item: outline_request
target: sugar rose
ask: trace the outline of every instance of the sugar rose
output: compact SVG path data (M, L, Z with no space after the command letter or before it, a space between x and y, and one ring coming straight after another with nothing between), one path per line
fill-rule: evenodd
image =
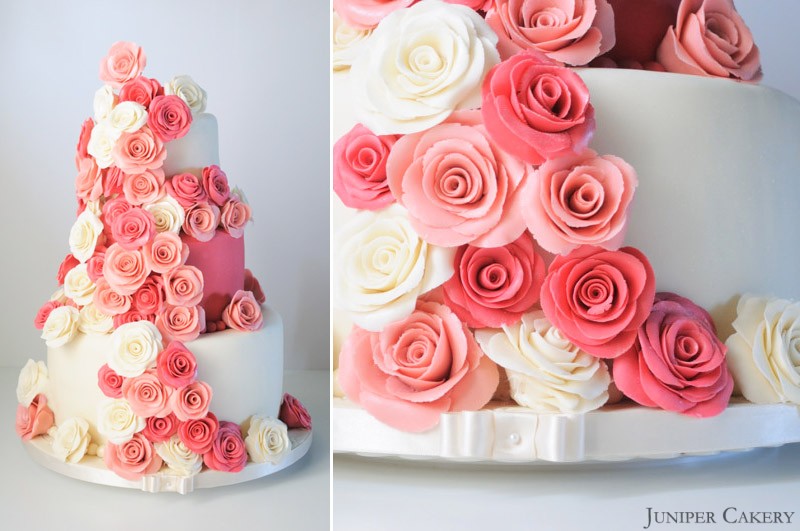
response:
M97 164L94 158L89 157L77 161L78 174L76 175L75 184L76 195L78 199L85 202L98 200L103 192L103 188L102 184L104 172Z
M149 417L146 421L146 425L142 433L148 440L154 443L164 442L176 435L180 423L172 412L164 417Z
M156 273L164 274L185 264L189 253L189 248L181 239L177 233L169 231L157 233L150 242L146 244L143 250L144 263L146 267Z
M194 356L183 343L177 341L173 341L157 356L157 372L160 380L172 387L177 389L185 387L195 381L197 373L197 364Z
M210 201L218 206L222 207L229 198L230 194L230 190L227 177L224 171L217 165L212 165L203 168L202 173L203 183L203 187Z
M242 430L246 432L245 445L250 458L255 463L268 463L279 464L291 449L291 442L288 436L287 426L279 420L254 414L245 424Z
M97 246L98 240L103 232L104 225L97 216L88 210L84 210L78 217L70 230L69 239L70 250L75 258L82 263L86 262L93 254Z
M98 167L102 169L108 168L118 160L115 151L119 139L121 135L119 131L106 122L103 121L96 124L91 131L90 139L87 145L87 151L94 159Z
M69 271L81 262L72 254L67 254L60 264L57 272L56 279L59 285L63 285L66 275Z
M115 88L120 88L127 82L137 77L146 66L146 57L141 47L131 42L118 41L113 44L108 53L100 62L99 76L101 80Z
M156 473L164 465L161 457L156 453L152 444L141 433L137 433L129 440L123 443L117 443L109 442L106 446L104 461L107 467L121 477L133 481L138 481L142 476Z
M209 451L212 447L216 438L219 427L219 421L213 413L208 413L207 415L196 419L188 419L179 426L178 436L183 443L191 450L199 454L203 454Z
M41 306L36 315L34 319L34 324L36 329L41 330L44 328L44 325L51 311L56 308L63 305L63 303L56 301L51 300L46 302Z
M46 434L54 423L54 415L47 404L47 400L45 394L38 394L27 406L19 404L17 410L15 426L16 432L23 440L30 440L36 436Z
M155 219L151 213L141 208L135 207L120 214L114 221L111 226L112 236L117 245L126 250L132 250L141 248L153 238L156 232L155 227Z
M346 207L376 211L394 202L387 182L386 165L390 150L399 137L395 135L387 135L379 136L374 134L361 124L357 125L335 143L333 150L333 189Z
M52 442L51 446L53 454L63 462L78 463L87 452L91 439L88 422L84 419L79 417L70 417L60 423L55 431L52 435Z
M127 101L125 102L120 102L113 107L107 118L110 125L121 132L133 133L142 127L147 121L148 114L145 107L135 102Z
M181 306L195 306L201 302L203 294L203 273L194 266L180 265L164 273L162 277L167 303L172 305Z
M391 12L408 7L417 2L419 0L333 0L333 8L338 15L350 26L356 28L368 29L377 26L380 21Z
M171 177L166 185L168 193L172 197L184 208L188 208L208 200L207 192L200 178L191 173L181 173Z
M260 329L263 325L263 319L261 307L251 292L242 290L238 290L234 295L231 301L222 313L222 319L226 326L233 329L243 331L255 331Z
M138 321L124 324L116 328L112 334L111 341L111 348L107 355L108 366L121 376L130 377L139 376L155 362L159 351L163 348L161 332L149 321Z
M148 370L139 376L125 379L121 388L123 398L128 401L134 414L143 418L154 416L161 417L168 415L171 411L169 400L172 393L159 379L154 370Z
M78 332L79 314L78 309L72 306L67 305L53 309L50 313L45 323L42 331L41 338L45 340L47 347L54 348L60 347L71 341Z
M122 398L122 385L125 379L110 368L107 364L103 364L98 371L98 387L104 395L110 398Z
M210 241L214 237L216 230L220 223L220 209L216 205L203 202L194 205L186 210L186 215L183 227L184 232L188 235L202 242Z
M211 387L207 383L200 381L194 381L176 390L171 397L171 410L179 421L187 421L191 419L199 419L204 417L208 414L208 410L213 394Z
M133 205L141 205L157 201L163 194L163 188L165 181L163 170L160 169L147 171L134 175L128 176L123 183L123 192L126 200Z
M222 421L220 424L219 429L210 450L203 455L203 462L211 469L226 472L238 472L244 469L248 459L245 443L238 425L232 422Z
M91 300L87 304L80 309L79 315L78 330L85 334L105 335L111 332L113 328L113 317L100 311Z
M331 54L332 67L333 71L341 71L348 70L352 64L353 60L364 50L369 37L372 32L371 28L356 28L345 23L337 12L332 13L332 28L331 35L332 39Z
M195 306L191 307L181 306L176 306L165 304L161 311L156 317L155 324L168 341L178 341L187 342L198 338L201 333L205 331L206 327L206 323L205 312L202 306Z
M98 414L96 426L99 433L107 438L109 443L120 444L129 441L139 432L145 427L145 420L135 414L129 402L124 399L110 399L98 405Z
M388 325L380 332L369 332L355 326L342 347L339 362L339 384L348 398L363 407L378 420L402 431L419 432L431 429L439 423L440 414L452 411L478 410L490 400L499 382L497 366L484 355L471 333L452 311L442 304L420 300L413 313L403 320Z
M312 420L308 411L298 399L288 393L284 393L279 412L279 419L286 424L289 429L297 428L310 430L312 427Z
M29 359L19 374L16 392L18 403L26 407L28 407L36 396L41 393L45 392L48 382L48 372L46 364L42 361L36 361Z
M84 306L92 302L95 285L90 279L87 272L87 268L86 264L79 264L70 270L66 275L64 281L64 294L76 304L80 306Z
M165 298L163 278L156 275L150 275L144 283L137 290L132 296L132 308L145 315L152 315L158 313L162 308Z
M126 250L118 243L114 243L107 250L105 256L104 271L105 279L113 290L121 295L132 295L146 280L150 272L146 265L142 252L138 250Z
M155 221L155 225L157 233L170 232L179 233L185 220L185 212L183 208L177 200L169 194L165 194L162 198L155 202L143 205L144 209L153 214Z
M188 105L178 95L165 95L161 96L156 96L151 102L148 110L147 123L155 135L164 143L183 137L189 131L192 121L192 112Z
M93 302L96 308L101 312L105 314L114 316L123 314L129 311L132 303L132 299L131 295L122 295L114 290L105 278L99 278L96 282L95 290L93 296Z
M160 168L166 158L167 152L161 139L146 125L133 133L122 133L112 148L111 155L112 161L124 172L130 174L142 173L147 170L154 170ZM96 126L95 131L100 127Z
M148 78L144 76L139 76L126 82L121 88L119 94L119 99L121 102L126 101L136 102L146 108L149 106L153 98L164 93L164 89L156 79Z
M193 114L205 112L207 96L206 91L199 86L189 75L181 75L174 78L164 86L164 91L166 95L175 95L182 99L187 105Z
M173 436L163 441L159 441L154 444L155 449L157 453L163 460L171 472L184 476L191 476L201 471L203 464L203 456L191 450L177 436Z
M244 228L251 218L251 210L248 204L232 196L223 206L219 216L219 224L224 229L234 238L241 238L244 233Z

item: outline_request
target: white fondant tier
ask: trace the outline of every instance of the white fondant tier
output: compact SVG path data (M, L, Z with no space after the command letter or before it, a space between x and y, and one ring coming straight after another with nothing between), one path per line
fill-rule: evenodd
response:
M219 165L218 130L217 120L213 114L207 113L201 113L193 116L193 120L189 131L184 137L171 141L166 145L167 155L163 165L163 170L166 176L170 177L176 174L188 172L200 176L204 167L212 165Z
M264 327L255 333L230 330L201 335L197 340L185 343L197 359L198 379L209 384L213 394L209 409L220 419L240 424L254 414L277 418L283 394L283 324L278 312L263 306ZM111 335L88 335L80 333L71 341L60 348L48 348L47 362L49 381L47 391L48 405L54 412L56 425L60 425L67 418L80 417L88 420L93 441L102 445L106 439L96 430L98 405L108 399L98 388L98 370L106 363L111 344Z

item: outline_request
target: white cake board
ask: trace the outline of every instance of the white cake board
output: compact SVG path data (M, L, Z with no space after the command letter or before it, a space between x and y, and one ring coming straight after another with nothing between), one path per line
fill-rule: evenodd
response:
M142 477L140 481L133 481L122 478L106 467L102 459L96 456L86 456L77 464L64 462L53 455L49 436L41 436L29 441L23 441L23 445L35 462L47 468L63 475L84 481L111 486L138 489L148 492L177 492L184 495L196 489L218 487L236 484L260 478L280 471L292 465L308 452L312 439L312 430L292 429L287 432L293 449L277 464L266 463L260 464L249 462L242 471L235 473L222 472L206 469L193 476L183 476L170 474L168 470Z
M585 414L567 414L537 413L510 403L492 403L480 411L443 414L437 427L422 433L406 433L390 427L373 418L364 410L346 399L333 398L331 414L331 446L334 453L348 453L371 457L423 459L438 461L531 464L578 463L699 456L800 442L800 407L787 404L758 405L735 399L724 412L716 417L700 419L628 403L608 406Z

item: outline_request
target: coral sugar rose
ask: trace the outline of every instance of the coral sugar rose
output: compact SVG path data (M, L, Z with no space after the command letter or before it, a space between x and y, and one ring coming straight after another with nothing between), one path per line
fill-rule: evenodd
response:
M418 301L416 310L404 320L387 325L381 332L374 333L355 327L345 343L340 354L339 381L347 397L362 406L377 419L397 429L413 432L421 432L435 427L439 422L440 414L451 411L478 410L490 400L498 384L499 377L496 365L484 355L470 332L446 306L433 302Z
M636 249L628 247L615 251L608 251L595 247L583 246L567 255L556 257L550 266L541 294L541 306L548 320L555 326L574 344L592 355L602 358L616 358L631 348L636 338L639 327L649 315L655 295L655 279L652 267L646 257Z
M697 417L709 417L721 413L728 403L733 389L733 381L726 364L726 346L717 338L714 323L707 312L689 300L671 293L659 293L656 297L651 313L643 325L639 328L636 341L630 350L615 360L612 367L614 381L621 392L641 405L656 407Z
M126 42L120 41L113 44L108 53L108 55L101 60L99 76L102 81L115 88L120 88L127 82L137 77L146 65L146 57L141 47L131 42Z
M397 135L375 135L362 124L358 124L337 141L333 149L333 189L344 204L351 208L375 210L385 207L394 201L386 181L386 162L391 149L398 137Z
M159 139L164 142L168 142L185 136L189 131L192 121L192 115L191 110L186 103L179 96L173 95L156 96L151 102L148 111L148 125Z

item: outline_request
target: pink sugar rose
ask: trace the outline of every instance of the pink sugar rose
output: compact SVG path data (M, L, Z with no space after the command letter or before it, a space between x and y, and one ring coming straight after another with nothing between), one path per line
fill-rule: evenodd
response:
M179 425L180 424L174 414L171 413L164 417L150 417L146 419L146 426L141 432L147 439L153 443L164 442L168 440L177 433Z
M467 6L476 11L487 12L493 5L495 0L444 0L445 2L453 4L459 4Z
M547 160L573 153L579 153L585 149L595 129L594 109L590 103L588 89L576 72L552 63L543 56L531 51L522 52L495 66L486 76L482 89L482 114L485 125L491 137L498 146L512 155L532 164L539 165Z
M164 274L171 270L184 264L188 258L189 250L188 246L182 241L179 235L172 232L163 232L155 235L153 239L144 246L143 253L146 266L155 273Z
M233 422L221 421L215 438L211 447L207 452L203 454L203 461L208 468L215 470L226 472L240 472L246 465L248 458L245 444L239 426Z
M157 327L167 341L171 341L176 340L186 342L196 339L206 329L205 316L205 312L202 306L184 307L186 306L173 306L166 303L160 313L156 315L155 323Z
M143 313L135 309L131 309L125 313L113 316L113 325L115 329L124 324L141 321L148 321L155 324L155 315Z
M219 429L219 422L214 414L209 412L208 414L200 418L187 420L180 425L178 431L179 439L192 451L199 454L204 454L212 448Z
M125 378L118 374L106 364L103 364L98 371L98 387L105 396L111 398L121 398L123 393L122 388Z
M251 270L245 268L245 274L244 291L248 291L252 293L255 299L259 304L263 304L267 301L263 290L258 280L253 274Z
M78 142L76 148L76 161L77 169L79 169L78 160L90 158L87 149L88 144L91 137L91 133L94 127L94 122L92 118L87 118L82 124Z
M21 404L18 405L15 425L16 433L24 440L30 440L36 436L46 434L49 429L54 425L54 415L47 403L46 395L39 393L32 401L28 407Z
M118 196L123 194L123 185L127 175L116 166L111 166L105 170L103 177L103 195L107 198ZM120 197L119 201L124 201Z
M153 416L162 418L171 412L169 399L172 392L160 380L154 370L148 370L139 376L131 378L125 378L121 388L123 397L128 401L135 415L145 418Z
M223 310L222 319L226 326L233 329L241 331L255 331L260 329L263 325L263 318L260 304L256 301L252 292L241 290L237 290L228 306Z
M220 209L216 205L203 202L194 205L186 210L183 229L186 234L202 242L210 241L216 233L216 229L220 222Z
M393 11L411 6L419 0L333 0L333 8L346 24L351 27L361 29L365 29L374 28L387 15Z
M156 233L156 226L155 219L152 213L139 207L134 207L122 213L114 219L111 230L113 238L117 245L126 250L132 250L139 249L152 240Z
M151 274L132 296L132 308L145 315L154 315L161 311L165 299L164 282L161 276Z
M344 204L351 208L370 210L379 210L394 202L387 182L386 165L389 152L400 135L375 135L367 128L361 124L357 124L336 142L333 149L333 189Z
M629 350L614 360L612 367L614 381L621 392L641 405L660 408L696 417L711 417L719 414L726 408L732 393L734 383L726 363L727 347L717 338L715 326L711 317L706 311L689 300L671 293L658 293L651 311L645 322L639 327L635 342Z
M478 410L490 400L499 382L498 368L481 350L472 334L450 309L440 303L418 300L416 310L404 320L389 324L380 332L369 332L355 326L343 346L340 354L339 383L348 398L363 407L378 420L403 431L421 432L437 426L441 413L466 410Z
M171 397L170 403L172 411L179 420L184 422L193 419L199 419L206 417L213 394L211 387L206 383L202 381L194 381L176 390Z
M164 94L164 89L157 80L142 76L138 76L124 84L120 90L119 95L120 102L125 101L132 101L140 104L147 109L154 97Z
M107 250L105 255L104 274L106 280L111 288L120 295L132 295L146 280L150 272L146 265L141 251L124 249L119 243L114 243Z
M165 182L164 171L159 168L151 171L147 171L134 175L129 176L124 180L123 187L123 192L127 201L133 205L140 205L154 202L164 195L163 187Z
M545 274L545 261L536 253L533 239L527 234L523 234L514 242L498 248L478 248L470 246L459 248L454 261L456 272L443 286L444 301L466 325L476 328L490 327L495 328L516 322L538 301Z
M492 141L481 120L480 111L457 111L443 123L425 131L404 136L393 145L387 164L388 183L392 193L399 203L407 209L412 226L423 239L432 244L447 247L457 246L467 243L480 247L498 247L516 240L525 229L519 190L534 169L508 154Z
M129 174L135 174L150 170L160 169L166 157L167 152L161 139L147 126L143 126L137 131L130 133L123 132L112 149L112 157L115 164L122 171Z
M628 209L638 182L635 170L623 160L612 155L598 156L596 152L587 149L579 155L571 154L561 158L547 161L539 167L523 193L527 207L523 212L528 228L542 247L551 253L566 254L581 245L594 245L613 250L621 246L625 233Z
M92 157L79 159L76 163L78 167L78 173L75 180L76 197L85 201L94 201L99 199L103 194L103 180L104 170L100 169Z
M652 267L646 257L635 248L625 247L617 251L609 251L596 247L582 246L565 256L557 256L551 264L541 294L541 307L549 321L574 344L589 353L600 358L616 358L631 348L636 338L638 327L645 321L652 307L655 291L655 278Z
M187 104L177 95L161 95L153 98L148 109L148 125L159 139L165 143L185 136L189 131L192 121L192 115L191 110Z
M103 270L105 258L105 251L96 252L94 255L87 260L87 274L92 282L97 282L103 275Z
M202 301L204 281L202 272L194 266L180 265L163 274L163 284L167 303L176 306L195 306Z
M104 461L107 467L121 477L133 481L138 481L142 476L153 474L159 471L163 463L161 457L156 453L152 443L139 431L134 434L131 440L122 444L107 443L105 448Z
M657 50L657 59L668 71L703 76L713 76L739 79L745 81L758 81L762 76L759 49L755 44L751 33L741 17L736 11L732 0L682 0L678 10L677 23L669 28Z
M59 267L57 272L56 279L59 285L63 285L66 274L72 269L81 263L69 252L62 261Z
M34 319L34 324L37 330L42 330L44 327L44 325L51 312L56 308L63 306L63 303L56 301L51 300L44 303L38 311Z
M203 168L202 172L203 182L203 187L210 201L218 206L222 207L228 199L230 195L230 191L227 176L217 165L212 165L207 167Z
M183 343L176 341L172 341L165 349L158 354L157 361L157 372L160 380L166 384L177 389L187 386L195 381L197 374L197 364L194 356Z
M544 54L553 60L575 66L586 65L593 59L611 49L615 44L614 11L607 0L496 0L486 16L486 21L499 37L498 50L503 60L522 50L532 50Z
M131 42L124 42L120 41L114 43L110 49L106 57L101 60L99 74L100 80L116 89L120 88L127 82L137 77L146 66L146 57L141 47Z
M171 177L166 186L169 194L177 200L179 204L185 208L189 208L199 203L206 202L208 198L206 190L198 177L191 173L181 173Z
M309 430L312 429L312 420L308 411L298 399L288 393L284 393L279 412L279 419L290 429L296 428Z
M102 214L104 225L109 226L113 225L116 220L119 216L133 208L133 206L122 197L118 197L109 200L102 206Z
M235 198L231 198L224 205L220 214L220 224L233 238L241 238L244 233L244 228L251 218L251 209L247 204Z
M93 295L93 301L97 309L104 314L113 316L124 314L130 310L132 303L132 297L129 295L123 295L114 290L108 282L105 277L100 277L95 282L96 286Z

